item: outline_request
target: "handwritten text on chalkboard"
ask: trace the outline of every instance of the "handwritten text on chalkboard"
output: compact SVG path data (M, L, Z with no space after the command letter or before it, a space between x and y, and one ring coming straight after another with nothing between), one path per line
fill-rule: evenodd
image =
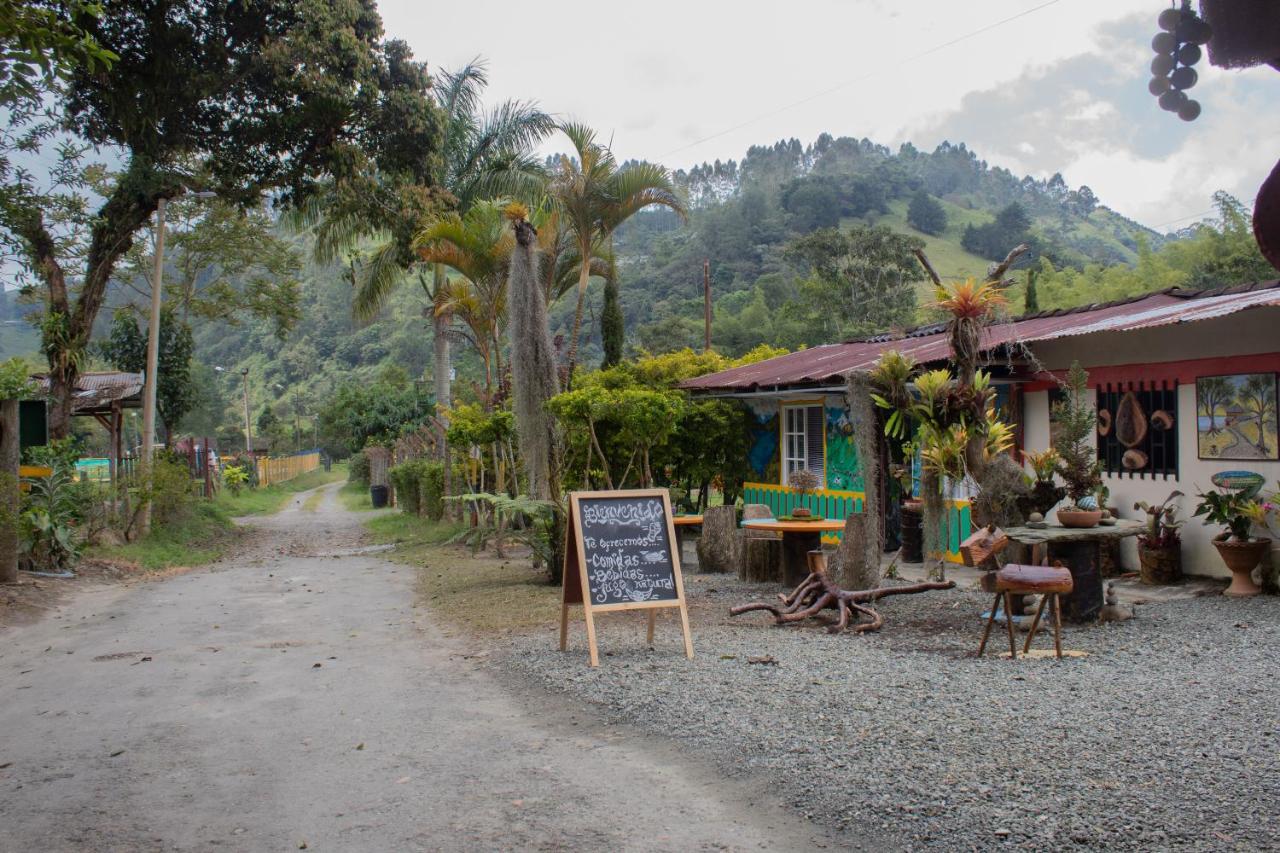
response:
M677 594L671 548L663 501L653 497L628 497L624 498L585 498L581 500L581 529L591 602L596 605L676 599Z

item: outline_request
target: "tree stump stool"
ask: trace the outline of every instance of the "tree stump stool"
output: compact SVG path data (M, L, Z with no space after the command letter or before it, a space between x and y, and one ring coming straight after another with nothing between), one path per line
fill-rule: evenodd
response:
M983 656L994 622L997 609L1003 599L1011 658L1017 660L1012 604L1013 596L1039 594L1041 598L1023 649L1024 656L1029 650L1047 603L1053 599L1054 641L1056 657L1062 659L1061 634L1061 594L1071 594L1073 587L1072 573L1058 562L1051 566L1010 564L996 571L987 573L980 582L984 591L996 593L976 656Z
M752 582L781 582L783 578L782 559L782 545L780 537L776 533L745 528L739 531L742 548L742 560L739 566L739 576L742 580ZM744 504L743 521L772 517L772 511L766 504Z
M695 548L699 564L699 571L705 573L719 573L737 571L739 563L739 543L736 507L732 506L707 507L703 514L703 530Z

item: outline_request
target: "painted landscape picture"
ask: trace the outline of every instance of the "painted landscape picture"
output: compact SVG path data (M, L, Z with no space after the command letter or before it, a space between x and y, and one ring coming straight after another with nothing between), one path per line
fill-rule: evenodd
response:
M1196 380L1198 456L1203 459L1261 460L1280 460L1280 440L1278 436L1276 373L1254 373L1222 376L1201 377Z

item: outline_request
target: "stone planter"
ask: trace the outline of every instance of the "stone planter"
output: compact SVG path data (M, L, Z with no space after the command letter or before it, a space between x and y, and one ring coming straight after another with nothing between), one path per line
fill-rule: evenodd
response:
M1223 594L1231 596L1245 597L1258 594L1262 590L1253 581L1251 576L1253 571L1270 548L1270 540L1265 538L1242 541L1229 539L1229 534L1224 533L1212 541L1227 567L1232 573L1232 582Z
M1059 509L1056 514L1057 520L1063 527L1078 528L1091 528L1097 526L1102 517L1102 510L1069 510Z
M1181 544L1177 543L1160 547L1149 547L1139 543L1138 552L1140 567L1140 578L1143 583L1151 585L1163 585L1175 583L1182 578L1181 563Z

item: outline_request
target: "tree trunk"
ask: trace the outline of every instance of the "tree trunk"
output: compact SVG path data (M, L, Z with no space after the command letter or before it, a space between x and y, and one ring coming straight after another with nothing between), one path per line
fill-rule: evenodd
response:
M517 242L516 250L512 254L508 279L510 314L509 330L513 379L513 406L522 455L526 466L529 496L536 499L559 500L559 444L554 420L545 408L547 401L559 391L559 381L538 269L539 259L536 249L536 231L527 221L519 220L513 223Z
M589 247L583 247L582 256L582 265L580 271L576 306L567 360L568 389L572 391L573 381L573 376L576 365L582 319L584 311L585 300L590 276L590 252Z
M444 494L448 496L453 494L453 474L447 437L448 417L447 413L451 405L450 354L450 344L447 333L451 320L450 315L438 315L434 309L434 299L444 285L446 277L443 264L435 264L433 272L433 289L430 295L431 304L428 309L431 313L433 336L433 374L436 415L443 426L437 451L438 460L443 464Z
M0 401L0 583L15 583L18 579L18 551L17 516L19 505L18 476L19 468L19 427L18 420L19 402L15 399Z
M740 559L740 541L737 526L736 508L731 506L708 507L703 515L704 519L702 534L696 546L700 572L737 572Z

